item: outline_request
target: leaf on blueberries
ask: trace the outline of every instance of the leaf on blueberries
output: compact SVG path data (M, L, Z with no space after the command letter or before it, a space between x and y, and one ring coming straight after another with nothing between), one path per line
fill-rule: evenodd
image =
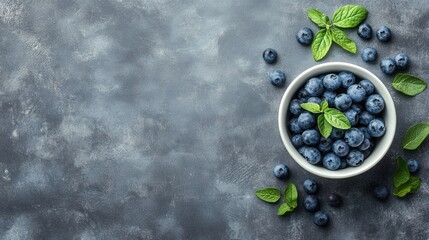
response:
M330 28L329 30L325 29L322 29L317 32L311 45L311 48L313 55L314 60L317 61L321 60L328 52L332 44L332 35L331 37Z
M426 139L429 134L429 122L425 122L427 123L418 123L410 127L407 131L403 139L403 140L402 144L404 149L410 150L414 150L418 148L422 142Z
M321 107L321 111L324 112L328 107L328 103L326 99L322 101L320 105Z
M276 189L278 188L267 187L267 188L258 189L256 192L256 196L260 199L266 202L273 203L277 202L280 198L281 197L280 190Z
M392 83L392 85L396 90L405 94L409 96L415 96L424 91L427 87L427 86L426 82L419 78L415 76L408 74L400 73L395 76L395 77Z
M312 8L311 8L307 10L307 14L311 21L312 21L317 25L322 28L326 27L327 24L329 24L329 17L323 13L316 9Z
M342 7L341 7L334 12L333 17L333 24L338 27L345 28L351 28L355 27L365 19L366 19L368 12L364 7L356 5L346 5Z
M277 212L277 216L278 215L280 216L283 215L288 212L291 212L295 209L287 203L282 203L279 207Z
M399 187L405 183L410 179L410 174L407 163L404 158L400 157L398 157L397 160L397 168L394 174L393 179L394 187L398 188Z
M332 31L333 41L347 51L348 51L355 54L357 50L357 48L355 42L346 35L346 33L341 30L337 28L332 28Z
M304 103L300 104L301 108L302 108L312 113L321 113L320 107L319 104L311 102L309 103Z
M323 137L328 138L332 131L332 125L325 119L324 114L320 114L322 115L319 115L317 121L318 127L320 132Z
M348 129L352 126L351 125L349 121L343 113L336 109L332 108L326 108L324 112L324 117L329 124L336 128L341 129Z
M290 183L286 186L284 194L285 202L293 208L296 208L297 206L297 202L298 194L296 186L292 183Z

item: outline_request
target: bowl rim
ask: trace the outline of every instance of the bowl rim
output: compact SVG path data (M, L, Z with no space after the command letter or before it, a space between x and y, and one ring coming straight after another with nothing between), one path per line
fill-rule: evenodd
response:
M280 135L283 143L289 153L296 163L312 174L326 178L335 179L349 178L363 173L367 171L377 164L385 155L389 149L393 141L396 130L396 111L394 103L389 91L381 80L375 75L364 68L351 63L341 62L329 62L316 65L307 69L297 76L288 86L281 100L279 108L278 121ZM382 138L374 152L365 160L363 164L357 167L351 167L334 171L326 169L322 167L310 164L299 154L297 150L292 144L288 135L286 120L288 112L288 108L290 101L295 93L304 83L308 78L328 72L330 71L336 72L345 71L350 71L361 78L370 80L374 85L378 93L384 98L385 104L385 122L387 130L385 134Z

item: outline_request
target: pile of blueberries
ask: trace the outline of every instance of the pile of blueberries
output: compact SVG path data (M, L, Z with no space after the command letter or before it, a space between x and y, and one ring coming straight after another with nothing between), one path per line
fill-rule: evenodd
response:
M383 97L375 92L375 86L368 80L361 80L360 82L352 72L344 71L337 74L333 73L315 77L308 79L304 87L299 90L291 101L289 107L290 114L292 114L288 121L288 127L291 133L291 142L302 156L311 164L316 165L321 163L326 168L330 170L342 169L350 166L355 167L361 165L365 159L369 156L375 145L375 140L383 136L386 130L384 122L381 116L385 106ZM327 100L329 107L337 109L342 112L351 124L351 128L347 130L343 130L334 128L329 137L326 138L320 135L317 125L317 115L309 112L301 108L300 104L312 102L319 104L324 100Z

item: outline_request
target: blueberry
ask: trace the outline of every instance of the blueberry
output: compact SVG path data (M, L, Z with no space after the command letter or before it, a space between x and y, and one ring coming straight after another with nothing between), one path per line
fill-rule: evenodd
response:
M332 153L327 153L323 158L323 162L322 162L325 168L326 168L329 170L336 170L340 167L341 161L341 160L338 156L331 152Z
M326 212L322 211L318 211L314 214L313 219L313 223L317 225L318 226L324 226L328 224L329 222L329 216Z
M395 60L389 57L384 57L380 62L380 68L382 72L388 75L392 75L395 71L396 69L396 65Z
M395 58L395 63L397 68L399 69L403 69L407 68L409 63L407 54L403 53L399 53Z
M308 98L307 102L310 103L315 103L319 104L323 101L318 97L312 97Z
M324 153L329 152L330 152L332 148L333 140L330 138L321 137L318 147L319 151Z
M300 148L300 149L303 148L301 151L302 153L301 154L309 163L314 165L315 164L319 163L321 159L321 154L316 148L312 147L309 147L305 146ZM300 153L300 150L298 150L299 151Z
M368 47L368 48L363 49L361 53L361 57L363 61L368 62L374 62L378 58L378 54L376 49L372 47Z
M363 152L369 149L370 149L370 148L372 144L370 140L366 138L365 138L363 142L358 148L359 151Z
M338 75L331 73L332 74L327 74L323 79L323 83L324 87L328 90L335 90L341 87L342 81L340 77Z
M337 95L334 91L330 91L328 90L323 92L322 97L323 100L327 100L329 106L332 107L333 107L335 103L335 99Z
M391 31L388 27L384 26L382 26L377 30L376 35L377 39L383 42L386 42L390 40L392 36Z
M344 136L345 131L341 129L333 128L331 133L330 137L334 140L342 139Z
M408 168L410 173L415 173L419 171L420 167L420 162L415 159L411 159L407 160L407 162Z
M303 45L307 46L311 44L313 39L313 34L312 30L306 27L302 27L296 34L296 38L299 43Z
M294 145L295 148L299 148L304 145L303 141L302 140L302 136L301 134L297 134L293 136L291 140L293 145Z
M379 200L384 201L388 198L389 194L389 189L384 185L378 185L374 187L373 192L374 197L378 199Z
M298 124L301 128L302 129L308 129L312 127L316 124L316 120L313 114L312 114L308 112L304 112L300 114L298 118Z
M358 36L362 38L363 39L367 40L371 39L372 35L372 28L369 24L365 23L362 23L358 28L357 32Z
M371 139L371 135L369 134L368 129L367 127L359 127L359 131L360 130L363 132L366 139ZM368 123L369 125L369 122Z
M343 169L348 167L348 165L346 159L342 158L341 161L341 163L339 169Z
M299 90L297 96L299 99L300 100L306 102L307 100L310 96L308 92L304 89L303 88Z
M264 59L266 63L271 64L276 62L277 60L278 55L276 51L277 50L275 50L271 48L266 48L268 49L264 50L263 55L262 53L263 59Z
M317 192L318 188L318 186L316 182L312 179L306 179L303 184L304 191L309 194L313 194Z
M362 143L364 140L364 135L362 131L357 128L350 128L350 129L346 131L345 135L344 140L350 147L357 147L362 144Z
M320 134L317 130L313 129L308 129L310 130L305 130L302 134L302 138L303 142L307 145L313 145L317 144L320 140Z
M349 121L351 125L351 126L355 126L358 122L359 118L359 115L357 111L353 109L349 109L344 112L343 113Z
M369 122L374 119L375 119L375 116L370 113L367 111L363 111L360 115L359 120L359 124L366 126L368 126Z
M330 206L335 207L339 207L341 205L342 201L342 200L341 196L335 193L331 193L328 197L328 202Z
M368 132L371 136L372 137L380 137L384 135L386 130L385 126L383 121L379 119L372 119L368 125Z
M352 104L352 99L349 95L344 93L340 93L340 94L336 96L334 102L335 106L338 110L343 111L349 108Z
M289 128L292 133L294 133L298 134L303 132L303 130L299 127L298 123L298 119L296 118L294 118L289 121Z
M357 150L354 149L350 151L346 158L346 160L349 166L351 166L355 167L361 165L363 163L364 159L365 158L363 153Z
M281 87L285 84L286 78L285 73L283 71L277 70L276 71L270 72L269 75L269 79L272 85L274 85L276 87Z
M303 146L299 148L298 147L298 152L301 153L299 154L303 156L305 151L308 147L307 146Z
M289 175L289 171L288 167L284 164L279 164L275 166L273 170L274 175L278 178L284 179L288 177Z
M361 104L355 103L354 105L353 103L349 109L351 109L355 110L358 114L361 113L362 109L363 111L363 105Z
M303 110L300 105L301 103L302 102L297 99L293 99L290 104L289 106L289 110L292 114L297 115L298 115L303 112Z
M369 156L371 153L373 146L373 145L369 148L371 149L368 149L362 152L364 155L365 160L368 156L369 158Z
M342 157L346 156L349 152L350 148L348 144L342 140L340 139L338 140L337 140L333 143L332 150L337 156Z
M307 195L304 199L303 203L304 207L307 211L313 212L319 209L319 202L316 196L314 195Z
M342 87L347 89L347 88L353 84L354 84L356 79L354 74L348 71L344 71L342 72L341 72L337 75L341 78L342 86Z
M357 84L353 84L347 89L347 93L351 98L353 101L354 102L361 102L365 99L366 95L366 91L361 85Z
M310 78L305 85L304 89L309 95L310 96L315 97L319 96L323 93L324 89L322 82L322 80L318 78Z
M374 95L370 95L366 101L365 105L366 109L369 113L376 114L382 112L385 106L384 99L378 94L372 94Z
M359 82L359 85L365 89L366 93L367 96L371 95L374 92L375 88L372 82L368 80L363 80Z

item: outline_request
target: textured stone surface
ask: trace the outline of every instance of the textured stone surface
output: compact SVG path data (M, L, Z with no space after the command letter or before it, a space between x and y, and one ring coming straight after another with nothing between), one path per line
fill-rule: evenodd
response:
M293 162L281 142L277 127L278 104L285 89L276 89L266 81L268 71L282 68L287 74L287 84L302 71L315 64L308 48L300 46L295 40L295 33L302 25L317 29L305 16L306 8L315 7L331 15L344 1L245 1L172 1L168 0L92 1L22 1L6 0L0 2L0 188L0 239L321 239L429 239L428 170L429 141L425 142L418 151L404 152L400 146L402 136L412 123L428 120L429 90L411 99L394 91L389 84L393 78L381 74L377 65L366 64L356 55L349 54L335 46L322 62L343 61L363 66L373 72L384 81L391 92L399 113L397 133L391 149L381 163L368 173L351 179L339 181L315 178L321 185L320 197L332 220L329 228L321 229L311 223L312 216L300 207L290 215L282 218L276 217L276 206L263 203L254 196L255 189L269 185L282 187L286 184L273 178L272 167L279 162L287 162L292 172L290 180L301 186L304 179L312 176ZM426 1L350 1L365 6L369 11L368 21L375 29L383 24L392 28L393 38L390 43L380 43L374 37L369 43L359 39L354 29L348 31L360 50L367 46L377 47L380 57L393 56L402 51L409 54L412 66L408 72L428 79L429 45L429 8ZM423 180L421 191L402 201L392 197L385 203L376 202L369 192L374 183L390 184L396 155L419 158L423 164L420 174ZM281 60L273 67L264 63L260 54L267 47L276 48ZM326 198L333 190L344 197L343 207L336 209L327 206Z

